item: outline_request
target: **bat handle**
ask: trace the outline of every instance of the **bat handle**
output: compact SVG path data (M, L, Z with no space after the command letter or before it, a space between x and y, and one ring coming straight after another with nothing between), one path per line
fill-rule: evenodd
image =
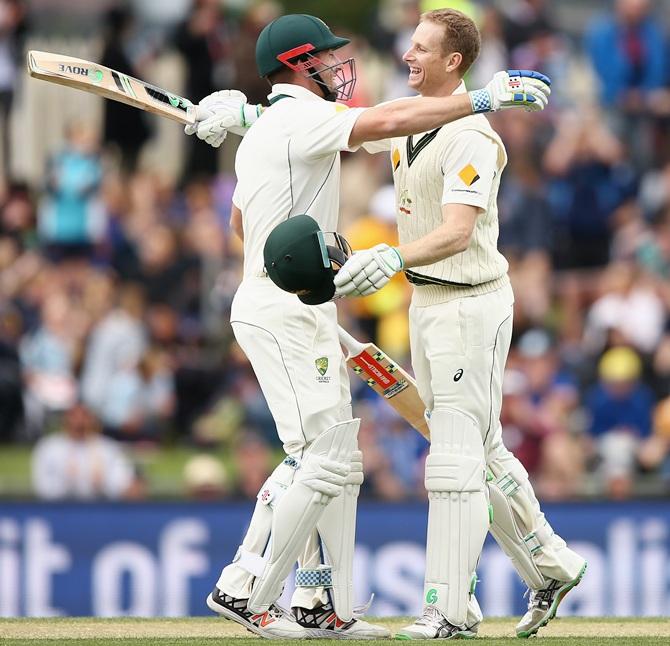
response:
M361 343L340 326L338 326L338 334L340 342L346 349L350 356L357 356L365 350L365 345Z

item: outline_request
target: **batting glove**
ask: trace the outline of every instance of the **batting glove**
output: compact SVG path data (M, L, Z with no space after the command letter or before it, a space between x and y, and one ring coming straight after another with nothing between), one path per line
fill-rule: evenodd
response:
M239 135L243 136L260 114L263 106L257 105L250 105L246 103L246 96L238 90L222 90L213 93L202 99L196 108L196 123L192 125L187 125L184 130L187 135L196 134L198 138L215 147L219 147L225 139L229 130Z
M547 105L550 92L551 80L547 76L532 70L507 70L496 73L491 81L482 89L469 92L474 114L516 107L521 107L530 112L543 110Z
M377 291L386 285L392 276L403 269L404 261L398 249L385 244L379 244L374 247L355 253L340 269L334 279L336 289L335 297L349 296L367 296Z

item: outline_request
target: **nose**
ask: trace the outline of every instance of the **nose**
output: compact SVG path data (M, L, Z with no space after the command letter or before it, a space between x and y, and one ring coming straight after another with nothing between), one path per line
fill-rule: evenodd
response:
M403 61L408 62L412 60L413 59L412 48L410 48L403 54L402 59Z

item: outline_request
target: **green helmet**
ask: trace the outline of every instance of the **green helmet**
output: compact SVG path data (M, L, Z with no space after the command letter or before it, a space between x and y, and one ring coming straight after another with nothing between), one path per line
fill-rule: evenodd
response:
M264 246L264 262L268 277L282 290L297 294L301 301L310 305L317 305L331 300L335 294L334 276L351 254L351 248L346 240L337 233L323 233L317 222L309 215L301 214L293 216L276 226L269 235Z
M256 48L256 63L260 77L265 77L281 69L289 59L308 53L314 54L326 50L339 48L349 43L349 39L339 37L334 35L326 24L318 18L305 14L289 14L280 17L266 25L258 37Z

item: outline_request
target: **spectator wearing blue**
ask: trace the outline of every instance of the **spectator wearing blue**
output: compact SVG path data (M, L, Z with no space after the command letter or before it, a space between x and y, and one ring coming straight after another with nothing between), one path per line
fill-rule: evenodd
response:
M601 358L598 367L599 381L587 394L586 407L591 419L589 432L596 445L596 451L601 461L600 470L608 496L615 498L627 498L632 492L633 477L637 464L637 453L644 440L651 435L654 400L652 392L640 379L642 368L641 360L634 350L625 346L610 348Z
M663 88L666 77L666 39L659 17L652 14L649 0L617 0L614 12L593 22L587 32L585 47L600 83L600 101L611 124L628 145L636 165L646 168L654 164L658 156L664 154L655 143L666 128L660 127L650 118L664 109L663 104L668 102Z
M89 125L76 122L68 126L66 134L67 142L65 148L50 159L47 171L47 194L39 211L39 234L46 246L48 254L54 262L76 257L91 257L95 250L95 245L104 234L106 227L106 216L99 194L103 174L95 131Z
M665 37L659 22L651 12L649 0L617 0L614 12L599 18L590 25L586 37L586 49L601 84L600 98L603 106L637 112L644 108L649 93L662 88L665 79L666 51Z

